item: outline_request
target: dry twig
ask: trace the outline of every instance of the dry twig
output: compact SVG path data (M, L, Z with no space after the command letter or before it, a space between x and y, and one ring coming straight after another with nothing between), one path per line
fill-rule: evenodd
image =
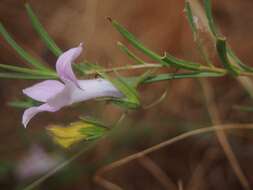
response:
M161 149L162 148L180 141L193 136L210 132L214 132L226 130L237 129L253 129L253 124L227 124L225 125L220 125L203 128L198 129L188 132L182 134L163 142L146 149L121 159L103 167L97 171L95 176L94 179L96 183L100 184L102 184L97 181L101 180L105 179L101 176L105 173L119 167L132 161L140 158L146 155Z

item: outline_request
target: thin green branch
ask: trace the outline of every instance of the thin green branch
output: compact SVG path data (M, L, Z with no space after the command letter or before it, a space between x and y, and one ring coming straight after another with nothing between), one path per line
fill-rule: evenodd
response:
M162 68L163 66L159 64L145 63L147 64L137 65L130 65L117 67L106 69L97 69L84 72L89 75L90 74L97 74L99 72L106 72L108 73L117 71L132 70L138 69L153 68Z

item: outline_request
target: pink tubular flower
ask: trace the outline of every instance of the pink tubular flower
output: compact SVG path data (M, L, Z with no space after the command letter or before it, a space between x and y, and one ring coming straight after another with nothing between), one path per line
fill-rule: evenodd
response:
M99 97L121 97L122 95L110 82L101 78L86 80L77 80L77 79L72 69L72 65L77 57L80 55L83 49L82 44L78 45L80 46L70 49L62 54L58 59L56 63L56 70L58 75L62 82L55 80L46 80L42 82L36 84L23 90L23 93L28 96L37 101L43 102L45 103L41 105L36 107L31 107L25 110L23 114L22 122L25 128L28 123L37 113L44 112L55 112L59 110L63 107L79 102Z

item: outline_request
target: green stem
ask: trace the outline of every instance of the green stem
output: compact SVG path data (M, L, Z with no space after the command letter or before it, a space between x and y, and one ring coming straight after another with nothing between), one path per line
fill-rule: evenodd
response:
M89 74L96 74L100 72L108 72L106 73L111 72L117 71L132 70L137 69L152 68L161 68L165 66L159 64L145 63L147 64L139 65L129 65L125 66L117 67L106 69L100 69L87 71L84 73Z
M147 64L139 65L130 65L117 67L105 69L98 69L94 70L94 69L89 71L85 71L85 74L89 75L94 74L96 74L100 72L111 72L118 71L133 70L137 69L154 68L162 68L166 67L167 68L166 66L156 63L145 63ZM213 67L201 65L200 67L196 69L196 72L203 72L214 73L218 75L219 76L224 76L228 74L228 71L225 69L212 66ZM253 73L251 72L242 72L241 71L240 76L253 76ZM167 74L166 74L164 75L169 75ZM169 74L171 74L170 72ZM173 73L172 74L173 76Z

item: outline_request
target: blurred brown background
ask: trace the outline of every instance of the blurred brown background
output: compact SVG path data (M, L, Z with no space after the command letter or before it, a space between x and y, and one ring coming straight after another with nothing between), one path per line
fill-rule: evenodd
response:
M116 32L105 18L109 16L117 20L137 36L143 43L156 52L161 54L166 51L178 57L190 60L200 60L187 21L183 12L184 6L184 0L135 0L125 1L109 0L105 1L93 0L39 0L30 2L34 10L49 33L63 50L75 46L81 42L85 43L85 52L81 57L108 67L132 63L116 46L117 41L127 42ZM91 181L97 167L116 159L144 149L183 132L197 128L211 125L200 85L195 79L185 79L144 86L141 90L143 104L148 104L161 96L168 87L168 95L164 101L157 106L149 110L140 110L130 113L124 124L126 129L114 139L107 139L107 143L99 144L96 149L88 153L85 158L72 165L79 170L66 180L54 176L44 183L43 189L69 189L73 190L86 189L104 189ZM179 180L183 183L184 189L200 190L207 189L223 190L242 189L214 135L204 135L185 140L151 154L150 157L176 185ZM43 143L44 126L50 123L70 122L75 120L77 114L96 115L114 122L119 116L119 110L109 105L93 102L84 103L83 109L69 108L65 109L55 114L41 114L32 121L28 129L24 130L21 125L22 110L15 109L7 106L7 102L22 97L21 90L34 83L34 81L12 80L0 80L0 99L1 103L0 114L1 121L0 138L0 160L14 162L24 155L29 143ZM253 42L252 38L253 28L253 0L235 0L223 1L213 0L214 17L222 32L228 39L232 47L244 62L253 66ZM7 29L20 44L32 53L50 65L54 66L56 58L48 51L32 28L21 0L0 0L0 15L1 21ZM252 101L245 91L237 81L229 77L209 80L214 93L220 116L223 123L252 123L252 113L242 112L232 107L236 105L252 105ZM107 178L118 184L124 189L165 189L143 165L134 161L107 174ZM253 186L253 164L252 133L247 131L238 133L229 133L232 147L249 182ZM0 39L0 63L6 64L21 65L25 64L1 37ZM2 176L3 189L12 189L13 187L11 175ZM66 150L64 154L70 154Z

